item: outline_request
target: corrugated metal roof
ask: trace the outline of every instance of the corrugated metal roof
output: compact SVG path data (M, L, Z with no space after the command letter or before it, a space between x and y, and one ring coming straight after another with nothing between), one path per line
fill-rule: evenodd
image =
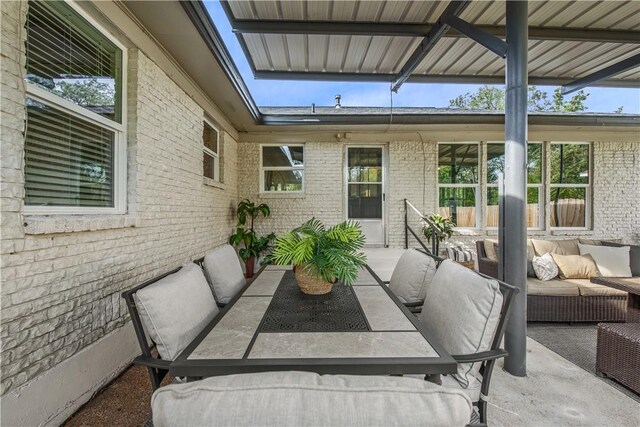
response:
M610 42L571 40L564 36L554 36L547 40L533 39L529 41L529 74L531 78L557 79L563 82L583 77L621 60L640 53L640 1L529 1L529 25L539 30L554 29L625 31L631 42ZM422 40L422 36L376 35L243 33L238 38L244 44L254 71L312 73L349 73L393 75L398 73L407 59ZM232 0L224 3L231 20L358 23L434 24L447 6L449 1L402 1L278 0L268 1L246 0ZM456 76L491 80L504 75L504 60L473 41L450 32L435 47L413 73L414 76ZM505 25L505 1L474 1L459 17L476 25L500 27ZM640 82L640 69L636 68L615 76L616 83L636 84Z

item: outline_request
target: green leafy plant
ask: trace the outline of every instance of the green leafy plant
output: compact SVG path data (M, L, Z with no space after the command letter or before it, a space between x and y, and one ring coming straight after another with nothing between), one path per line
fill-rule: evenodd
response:
M345 221L327 229L320 220L313 218L299 227L277 238L270 259L276 265L294 265L305 270L308 274L312 274L320 277L324 280L332 283L338 280L347 285L352 285L358 277L358 270L366 264L366 256L360 250L364 245L364 238L360 224L354 221Z
M270 216L270 208L265 204L257 205L247 199L243 199L238 205L237 211L238 221L236 228L236 232L229 237L229 243L232 245L245 245L239 249L239 256L246 262L252 258L257 258L263 252L269 249L270 243L275 237L274 233L264 236L258 237L254 229L254 222L260 216L266 218ZM247 222L249 222L249 226L247 228Z
M431 242L431 239L435 239L436 243L436 251L439 251L439 243L444 241L452 236L455 225L452 220L435 213L432 213L424 217L423 222L424 224L422 230L424 235L428 242Z

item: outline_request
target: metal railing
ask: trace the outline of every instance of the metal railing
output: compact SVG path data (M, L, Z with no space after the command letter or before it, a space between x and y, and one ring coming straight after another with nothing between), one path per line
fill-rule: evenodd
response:
M419 211L408 199L404 199L404 221L405 243L405 249L408 249L409 245L409 232L413 236L422 247L426 251L433 255L438 255L437 252L438 240L444 235L428 217ZM410 209L417 214L422 222L429 226L432 232L431 245L431 249L429 249L422 239L411 227L408 220L409 209Z

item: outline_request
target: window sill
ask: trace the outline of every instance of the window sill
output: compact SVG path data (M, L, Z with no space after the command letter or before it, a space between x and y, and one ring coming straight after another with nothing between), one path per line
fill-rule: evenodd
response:
M258 197L262 199L302 199L306 198L306 193L297 192L289 193L285 192L275 193L271 193L261 192Z
M224 190L226 190L226 186L224 183L216 181L216 180L206 177L203 176L203 184L212 187Z
M114 229L129 228L138 226L138 218L127 215L57 215L53 216L41 215L26 215L24 219L25 234L36 235L81 232Z

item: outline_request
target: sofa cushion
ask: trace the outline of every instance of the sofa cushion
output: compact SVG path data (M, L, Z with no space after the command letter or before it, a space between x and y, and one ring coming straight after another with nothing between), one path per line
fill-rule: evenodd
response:
M150 337L156 344L159 355L164 360L173 361L208 323L215 317L219 310L201 268L197 264L191 263L182 268L177 272L165 277L154 283L139 290L133 295L144 327Z
M546 253L551 253L563 255L580 255L578 247L578 239L557 240L531 239L535 251L538 256L544 255Z
M606 277L632 277L630 266L630 247L626 246L618 247L602 246L584 245L580 244L579 249L581 254L590 254L593 258L597 266L601 276Z
M204 259L203 265L218 303L222 304L226 304L242 289L246 282L240 261L233 247L227 244L219 247L208 253Z
M623 239L593 239L579 238L578 240L580 244L589 245L593 245L597 246L604 245L604 242L607 241L613 243L621 243Z
M636 245L627 245L630 246L630 266L631 272L633 276L640 276L640 246ZM604 246L617 247L621 247L626 245L620 244L622 243L614 242L609 240L607 241L603 241L602 244Z
M559 273L558 267L550 253L547 253L539 257L534 257L532 262L534 270L538 279L545 281L551 280L557 277Z
M483 241L486 257L494 261L498 261L498 255L496 251L495 245L496 245L500 242L496 239L486 239Z
M422 309L421 320L427 324L437 342L439 342L448 353L457 355L474 354L482 351L489 350L499 321L503 298L496 280L487 279L472 271L450 260L444 260L437 270ZM458 364L456 379L466 388L478 372L479 364Z
M560 280L542 281L536 278L527 278L527 295L554 296L580 296L579 288L575 281L578 280L590 281L587 279L576 279Z
M210 377L199 381L162 387L153 394L152 401L153 424L158 427L183 425L196 426L214 425L253 426L312 426L460 425L468 424L472 409L471 401L462 390L441 387L426 381L410 378L379 376L319 375L315 373L283 371Z
M392 274L389 284L389 289L404 303L410 303L424 301L428 288L431 283L436 272L437 263L435 259L415 249L409 249L400 257Z
M579 291L581 296L626 296L627 292L617 289L612 288L604 285L601 285L589 282L583 282L578 285Z
M533 267L533 259L535 256L535 252L530 239L527 239L527 277L537 277L535 271ZM494 243L494 249L497 255L499 251L498 243Z
M594 260L589 254L581 255L567 255L551 254L559 270L559 275L560 279L586 279L599 276L599 272Z

